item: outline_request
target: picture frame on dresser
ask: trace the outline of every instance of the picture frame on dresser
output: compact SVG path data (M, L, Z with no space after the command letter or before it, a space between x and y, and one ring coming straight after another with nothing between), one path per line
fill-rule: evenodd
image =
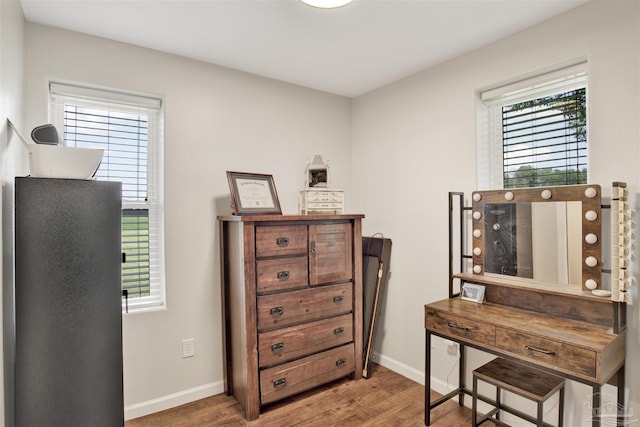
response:
M282 213L280 204L274 180L272 175L268 174L227 171L226 172L231 194L231 202L234 215L281 215Z
M473 302L478 303L483 303L485 298L485 287L481 285L473 284L469 283L465 283L462 287L462 291L460 295L461 299L464 300Z

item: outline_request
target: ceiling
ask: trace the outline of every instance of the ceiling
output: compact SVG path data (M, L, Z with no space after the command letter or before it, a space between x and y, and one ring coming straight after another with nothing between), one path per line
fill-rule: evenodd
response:
M297 0L20 0L27 20L179 55L315 89L349 97L357 96L507 36L584 3L589 0L357 0L342 8L326 10L309 7Z

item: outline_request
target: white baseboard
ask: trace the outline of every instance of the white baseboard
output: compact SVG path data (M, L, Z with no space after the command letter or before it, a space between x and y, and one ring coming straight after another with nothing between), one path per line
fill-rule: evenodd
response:
M213 382L147 401L130 405L125 407L125 420L133 419L175 407L224 392L224 381ZM381 354L375 353L374 361L383 366L420 384L424 385L425 381L424 373L398 361ZM447 383L432 377L431 380L431 388L440 394L445 394L449 392Z
M133 419L175 407L224 392L224 381L220 381L212 383L206 384L154 399L126 406L124 412L125 420Z
M408 378L411 380L423 385L425 384L425 375L423 371L419 371L384 355L378 353L374 353L374 360L382 366ZM441 380L431 377L431 388L435 391L441 394L446 394L450 391L447 383Z

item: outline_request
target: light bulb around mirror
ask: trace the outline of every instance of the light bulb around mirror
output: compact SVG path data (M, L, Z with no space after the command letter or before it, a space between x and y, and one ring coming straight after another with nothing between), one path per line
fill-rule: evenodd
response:
M507 201L512 201L514 199L514 195L513 192L506 192L504 196Z
M473 200L477 202L481 200L482 199L482 195L479 193L474 193L473 196Z
M591 256L590 256L585 259L585 264L590 267L595 267L598 263L597 259L595 257Z
M592 290L597 288L597 286L598 286L596 281L592 279L589 279L585 281L585 287L588 289Z
M482 250L478 247L475 247L473 250L473 254L477 256L480 256L482 254Z
M595 211L591 210L590 210L585 213L585 219L589 221L595 221L598 217L597 213Z
M475 229L473 232L473 236L476 238L480 238L482 235L482 231L479 229Z
M585 241L589 244L594 244L598 241L598 237L594 234L592 233L590 233L585 236Z
M595 188L591 187L588 188L584 190L586 191L584 193L587 198L593 198L597 195L597 191Z
M481 219L482 217L482 213L478 211L474 211L476 212L473 212L473 218L477 220Z
M473 268L473 272L476 274L480 274L482 271L482 267L479 265L475 265Z
M551 199L552 195L551 191L547 189L546 189L541 192L541 197L546 200L547 200Z

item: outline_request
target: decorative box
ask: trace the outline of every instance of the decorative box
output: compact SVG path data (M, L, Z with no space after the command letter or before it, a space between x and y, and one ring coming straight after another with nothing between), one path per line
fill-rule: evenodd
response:
M344 207L344 191L323 188L321 189L309 189L300 191L299 202L300 214L322 213L327 214L342 214Z

